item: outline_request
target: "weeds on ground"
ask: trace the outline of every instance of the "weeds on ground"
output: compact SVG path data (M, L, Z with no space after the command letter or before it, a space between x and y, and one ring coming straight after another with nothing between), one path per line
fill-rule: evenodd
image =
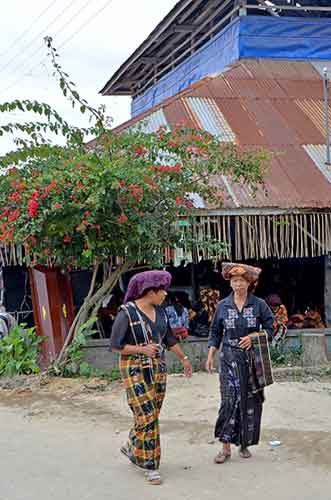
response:
M44 339L44 337L38 336L34 327L28 329L26 324L20 324L12 328L8 334L0 340L0 376L5 376L12 377L16 375L25 375L36 374L40 372L38 364L41 343Z

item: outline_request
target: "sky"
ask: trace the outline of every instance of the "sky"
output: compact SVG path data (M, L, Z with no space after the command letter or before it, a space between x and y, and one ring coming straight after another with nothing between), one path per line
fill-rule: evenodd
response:
M59 63L77 85L79 93L92 105L105 104L107 108L107 114L112 117L114 126L130 119L130 98L125 96L115 97L102 97L98 93L111 76L173 7L179 0L31 0L10 0L2 10L0 26L0 103L18 99L30 99L46 102L56 109L68 122L80 126L87 126L83 116L72 110L71 105L62 95L54 76L43 39L47 35L53 37L53 45L57 48L60 55ZM10 122L26 120L22 113L0 114L0 125ZM15 148L11 139L1 136L0 141L0 155Z

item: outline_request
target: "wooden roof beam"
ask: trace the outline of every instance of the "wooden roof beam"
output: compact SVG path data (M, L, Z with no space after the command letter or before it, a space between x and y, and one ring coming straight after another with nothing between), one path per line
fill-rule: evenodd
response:
M173 26L172 31L175 33L192 33L197 30L197 26L192 24L180 24Z
M141 57L137 62L138 63L140 63L148 65L152 64L153 65L160 63L162 60L163 59L155 56L143 56L145 57Z

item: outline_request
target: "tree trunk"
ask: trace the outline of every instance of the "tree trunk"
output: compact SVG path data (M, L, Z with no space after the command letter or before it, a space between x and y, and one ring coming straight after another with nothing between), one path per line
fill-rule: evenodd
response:
M96 316L99 309L104 299L115 286L122 274L129 270L133 264L129 262L125 262L124 264L108 275L99 289L95 290L97 274L99 269L99 264L95 265L89 291L81 307L77 313L68 333L63 346L54 364L59 366L64 363L66 356L66 352L68 347L75 337L83 324L91 317Z

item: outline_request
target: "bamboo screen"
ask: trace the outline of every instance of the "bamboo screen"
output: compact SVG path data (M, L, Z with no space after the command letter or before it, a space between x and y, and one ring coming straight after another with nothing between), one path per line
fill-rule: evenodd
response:
M211 252L204 243L211 239L224 243L224 249L218 257L226 257L237 260L275 258L314 257L328 254L331 250L331 213L317 213L270 215L220 216L200 216L195 218L193 228L189 226L182 228L183 236L192 233L198 242L197 249L205 258L211 257Z

